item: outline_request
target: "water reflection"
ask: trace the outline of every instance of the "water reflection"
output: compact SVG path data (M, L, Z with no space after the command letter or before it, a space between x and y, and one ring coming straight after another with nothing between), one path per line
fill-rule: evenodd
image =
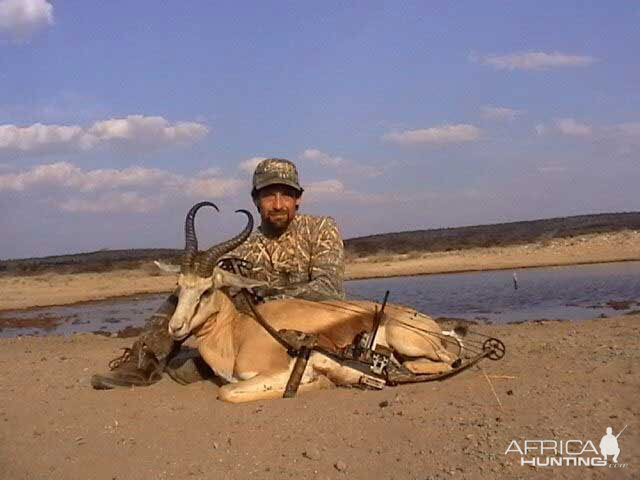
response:
M640 261L568 267L555 267L517 270L518 290L514 289L512 271L481 272L353 281L347 283L347 293L353 296L382 299L387 288L391 291L389 301L407 304L430 315L485 320L501 323L537 319L562 319L575 320L615 314L616 310L603 306L611 300L640 300Z
M405 304L436 317L454 317L499 323L540 319L586 319L606 315L620 314L631 309L640 310L640 305L632 303L640 300L640 261L583 266L528 269L517 270L518 290L513 287L513 271L503 271L434 275L350 281L345 284L349 297L382 300L385 290L391 290L389 302ZM144 321L162 302L168 294L152 294L67 306L42 308L23 311L9 311L0 313L0 336L63 334L98 331L116 332L128 327L140 327ZM617 311L604 305L613 300L633 301L629 308Z

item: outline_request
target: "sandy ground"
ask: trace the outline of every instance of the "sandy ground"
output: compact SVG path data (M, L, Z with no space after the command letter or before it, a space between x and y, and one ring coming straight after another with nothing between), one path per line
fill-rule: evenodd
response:
M182 387L167 378L150 387L97 392L89 386L89 377L131 341L86 334L71 336L0 338L0 479L185 479L189 478L270 479L292 478L323 479L456 479L513 478L640 479L640 371L640 314L579 322L548 322L501 326L477 326L475 330L504 339L508 353L501 362L483 361L480 365L446 381L387 388L381 391L340 389L317 392L296 398L234 405L216 400L217 386L209 381ZM616 433L628 425L619 439L619 467L521 467L519 453L504 454L513 439L524 445L524 440L590 440L597 448L607 426Z
M475 249L424 254L416 253L405 255L380 255L347 263L346 278L353 279L467 271L504 269L635 260L640 260L640 232L628 231L611 234L587 235L570 239L561 239L535 244L511 247ZM61 305L143 293L169 292L175 287L176 278L174 274L161 274L151 263L144 268L136 270L117 270L101 273L58 274L52 272L38 275L24 276L0 276L0 310L20 309L38 306Z

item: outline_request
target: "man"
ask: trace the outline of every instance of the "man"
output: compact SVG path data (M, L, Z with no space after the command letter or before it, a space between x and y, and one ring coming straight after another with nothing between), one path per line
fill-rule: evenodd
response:
M268 282L268 286L253 291L265 301L284 298L304 298L310 300L319 300L331 298L343 298L344 256L343 243L336 222L332 218L298 214L303 188L299 185L298 173L294 164L287 159L271 158L262 161L256 167L253 177L252 199L261 217L261 225L246 241L225 257L241 258L248 267L243 272L244 276ZM172 378L181 383L187 383L209 375L205 363L192 356L181 357L177 354L179 347L168 334L168 323L177 305L177 296L174 292L165 302L147 321L144 331L131 348L127 348L122 356L109 362L110 372L92 376L91 383L95 389L150 385L161 379L164 366Z

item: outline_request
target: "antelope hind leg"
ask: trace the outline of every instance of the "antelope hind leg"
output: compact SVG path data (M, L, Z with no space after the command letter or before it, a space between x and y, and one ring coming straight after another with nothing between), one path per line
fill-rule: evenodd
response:
M452 367L447 363L442 362L438 361L438 362L433 361L426 358L419 358L421 359L410 360L403 362L403 366L413 373L416 374L430 374L446 372L452 370Z
M269 399L282 398L290 375L290 370L288 370L269 375L258 375L248 380L227 384L219 388L218 399L233 403L239 403ZM305 393L311 391L331 388L334 386L324 375L319 377L307 379L303 378L303 383L299 385L298 393Z
M446 364L450 364L456 360L457 356L446 350L442 344L441 339L434 335L408 328L397 322L390 320L385 329L385 338L390 348L401 355L407 357L422 358L431 360L434 362L443 362ZM436 326L439 329L434 333L440 333L440 329Z

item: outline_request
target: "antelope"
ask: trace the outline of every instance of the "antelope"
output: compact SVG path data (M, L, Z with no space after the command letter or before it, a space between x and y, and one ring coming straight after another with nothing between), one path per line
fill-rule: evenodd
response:
M215 374L228 382L219 388L219 399L230 402L243 402L282 397L295 362L283 347L250 315L237 310L228 291L232 288L254 288L267 284L225 270L215 265L220 258L234 249L248 238L253 227L253 217L247 210L237 210L248 217L247 225L238 235L199 253L194 224L195 215L199 208L206 205L217 207L209 202L201 202L191 208L185 220L185 248L178 278L179 289L177 306L168 326L169 334L176 340L183 340L192 333L195 337L199 353ZM288 329L317 335L321 346L335 350L350 345L359 332L372 330L374 312L379 307L375 302L365 301L283 299L257 304L257 310L275 330ZM440 336L441 329L432 318L406 307L388 304L377 334L377 344L388 348L405 361L401 364L414 373L435 373L449 371L457 356L447 350ZM345 366L329 356L314 350L310 356L300 384L299 393L336 386L346 386L359 384L362 373Z

